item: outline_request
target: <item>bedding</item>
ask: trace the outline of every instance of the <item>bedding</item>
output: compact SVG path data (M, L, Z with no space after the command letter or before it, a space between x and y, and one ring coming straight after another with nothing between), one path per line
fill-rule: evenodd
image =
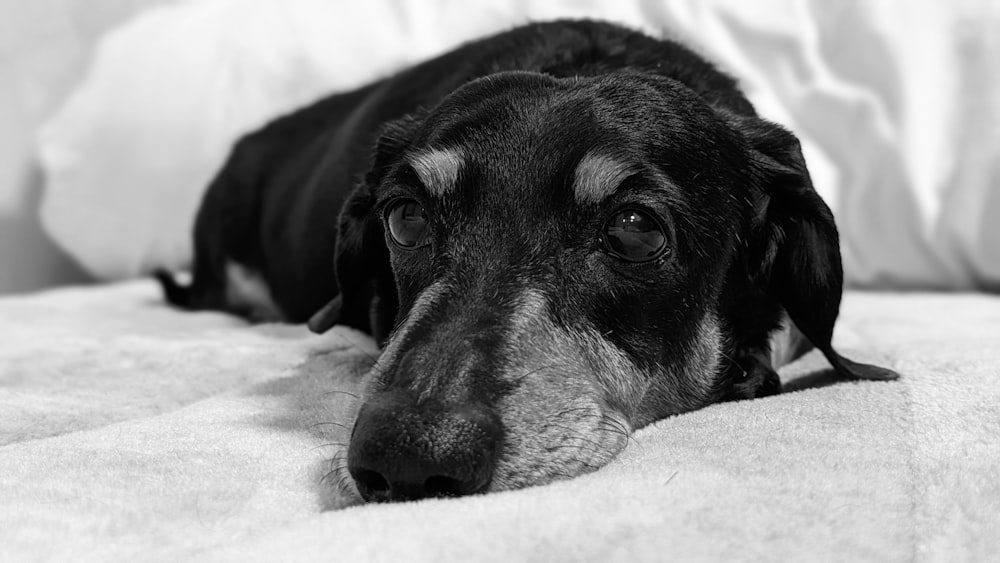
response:
M721 404L661 421L636 433L623 454L606 468L573 480L500 494L389 505L348 506L329 470L344 446L365 371L376 351L368 336L340 327L320 337L297 325L250 325L221 313L180 313L165 307L153 282L135 281L98 287L66 288L0 301L0 560L389 561L632 560L989 561L1000 551L1000 298L977 294L847 293L834 343L848 355L894 368L903 379L886 383L837 381L821 356L813 352L782 370L787 392L767 399Z

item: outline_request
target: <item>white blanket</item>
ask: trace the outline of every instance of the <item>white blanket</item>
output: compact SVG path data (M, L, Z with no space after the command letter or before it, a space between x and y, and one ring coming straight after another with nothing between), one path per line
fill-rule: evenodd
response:
M846 354L890 365L904 376L894 383L835 381L821 356L812 353L782 372L789 392L771 398L718 405L666 420L638 432L622 456L599 472L548 486L468 498L339 508L336 481L324 477L344 443L364 370L375 350L367 336L340 328L320 337L294 326L249 326L224 314L183 314L165 308L151 282L0 298L0 561L66 560L349 561L591 560L996 561L1000 540L1000 298L978 295L848 294L835 340Z

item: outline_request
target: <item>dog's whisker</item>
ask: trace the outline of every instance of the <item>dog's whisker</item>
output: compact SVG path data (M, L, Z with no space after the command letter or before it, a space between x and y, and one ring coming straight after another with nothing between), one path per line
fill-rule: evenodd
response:
M592 446L597 451L603 451L605 448L598 443L584 436L574 429L556 424L549 423L549 426L561 429L570 433L569 438L583 442Z
M625 441L625 448L633 444L641 444L640 442L636 441L631 434L620 429L603 423L598 423L598 429L600 430L614 435L621 436Z
M639 444L641 448L641 443L635 440L633 428L627 423L621 420L609 416L605 416L602 421L603 424L609 425L617 430L626 440L626 445L634 443Z
M320 479L319 484L321 485L325 485L327 479L333 476L337 473L337 468L332 468L334 469L331 469L323 475Z
M622 421L606 415L602 415L598 425L610 426L621 434L627 437L631 437L632 432Z
M596 426L600 429L617 435L620 435L626 438L630 438L631 434L622 426L614 423L605 418L598 421Z
M359 352L374 363L378 361L378 355L374 354L368 351L352 339L343 334L343 332L338 331L335 334L339 339L347 343L348 347L353 349Z
M612 434L616 436L620 436L624 441L626 447L634 443L638 443L633 437L628 434L606 427L599 427L599 430Z
M352 487L352 481L349 475L343 474L340 479L337 486L338 491L345 493L354 494L354 487Z
M341 451L330 460L331 470L327 475L334 475L339 477L336 486L337 491L341 493L356 497L357 493L353 486L353 481L347 468L347 462L345 452Z
M341 456L346 456L346 449L340 449L330 458L329 465L332 471L338 466L338 461L343 457Z
M597 419L602 418L604 415L591 407L583 406L585 407L573 407L561 410L553 414L552 419L557 420L564 419L575 413L584 413L581 415L578 414L575 418L580 420Z
M322 448L331 447L337 447L346 448L347 444L340 442L332 442L330 443L326 443L315 446L310 449L312 451Z
M630 430L623 423L604 413L598 412L594 412L592 408L588 407L578 407L561 410L553 417L557 419L570 414L581 412L585 413L584 419L590 418L597 419L596 426L598 429L622 436L629 442L633 441Z
M359 395L347 391L339 390L331 390L323 393L323 395L338 394L342 394L347 395L355 399L360 399Z
M720 356L721 355L730 362L730 365L736 367L741 373L741 377L745 379L748 375L748 372L731 356L724 351L719 349Z
M602 450L595 447L588 448L583 444L578 444L568 443L570 444L565 444L549 446L545 448L545 451L550 453L563 450L571 450L588 454L595 457L600 457ZM579 463L583 463L582 460L575 459L573 460Z
M585 412L593 414L596 412L592 407L588 406L581 406L579 407L572 407L561 410L557 412L554 416L560 416L571 413L576 412Z
M514 383L519 384L532 375L537 375L543 371L551 369L566 368L573 367L568 364L562 363L557 364L551 364L540 366L514 378Z

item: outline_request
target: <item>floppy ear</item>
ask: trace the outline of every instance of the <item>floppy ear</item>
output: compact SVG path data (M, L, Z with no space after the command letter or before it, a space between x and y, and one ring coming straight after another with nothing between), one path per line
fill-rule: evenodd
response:
M784 128L755 117L729 117L729 121L750 143L752 156L764 190L757 219L761 237L765 242L760 250L762 279L767 280L769 294L781 304L797 327L824 355L841 376L864 379L888 380L898 378L898 374L885 368L855 362L840 355L833 348L831 342L842 296L843 276L838 233L831 210L814 189L797 138Z
M335 253L335 270L340 293L309 320L308 326L313 332L322 333L338 323L370 333L381 346L393 328L398 308L398 296L381 220L374 214L375 196L372 190L379 185L392 165L402 154L416 121L415 117L408 116L384 126L375 148L371 167L364 180L346 200L340 214Z

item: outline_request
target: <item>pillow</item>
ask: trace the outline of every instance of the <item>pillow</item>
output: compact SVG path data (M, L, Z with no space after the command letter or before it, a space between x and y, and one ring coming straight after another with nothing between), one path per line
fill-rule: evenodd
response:
M1000 77L991 69L1000 52L992 32L1000 23L988 0L954 3L801 2L793 0L759 2L687 0L664 3L635 0L587 1L445 1L368 0L363 3L334 3L323 0L192 0L152 9L105 37L87 76L65 106L41 130L38 149L48 182L40 214L49 234L95 276L110 280L141 275L155 267L184 268L191 260L191 228L200 197L235 139L241 134L318 97L357 86L444 51L464 41L529 21L566 17L597 17L683 39L739 78L761 114L787 126L799 136L817 188L838 215L848 284L879 288L924 287L961 289L1000 286L1000 193L991 188L1000 180Z

